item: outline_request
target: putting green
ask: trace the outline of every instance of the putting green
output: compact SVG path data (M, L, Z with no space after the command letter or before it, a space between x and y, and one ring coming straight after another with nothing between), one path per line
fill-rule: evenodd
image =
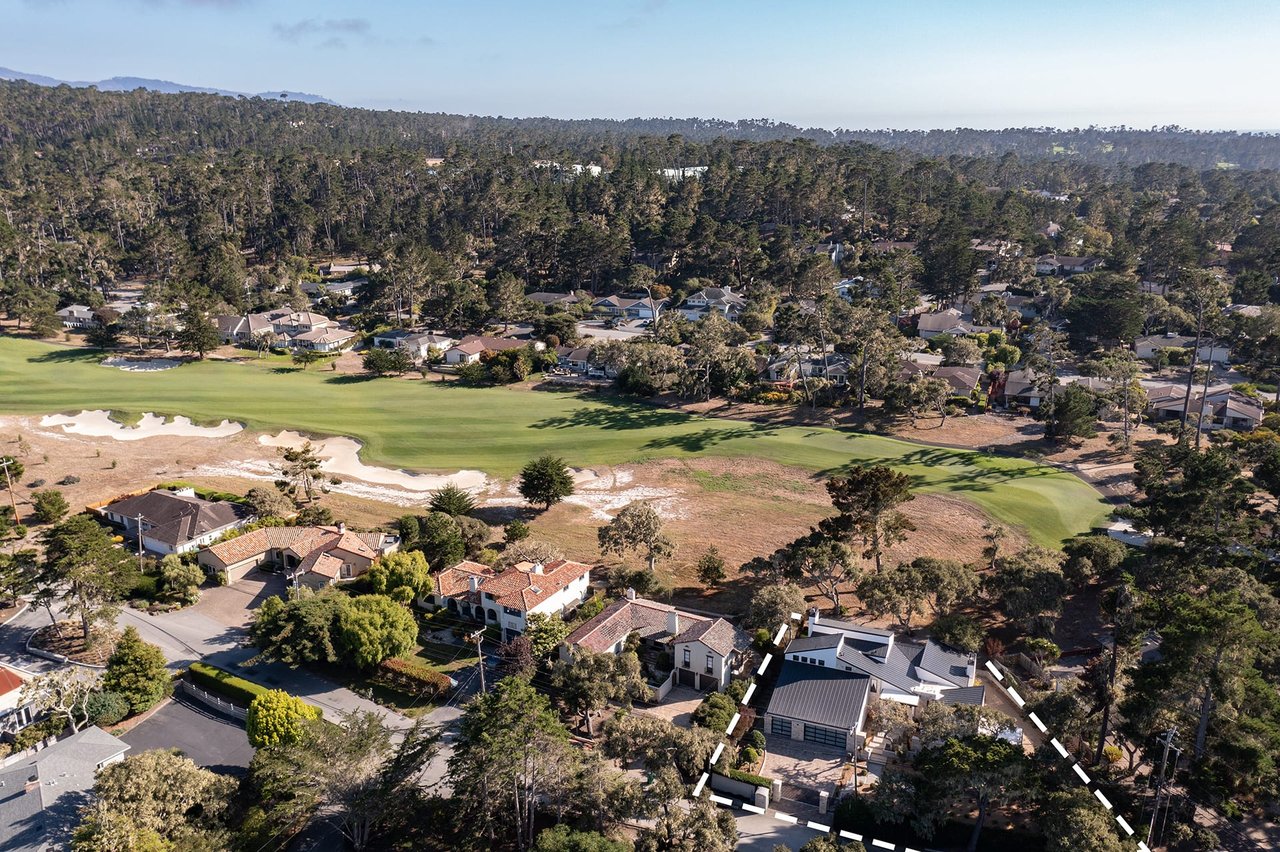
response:
M198 422L234 419L255 430L295 429L320 436L347 435L364 442L363 458L369 463L425 470L478 469L499 477L512 477L529 458L550 450L574 466L631 463L657 458L705 455L764 458L824 474L835 473L852 463L883 462L913 477L919 490L957 495L974 502L998 521L1025 529L1033 540L1051 546L1102 521L1108 509L1093 489L1074 476L1043 465L981 453L924 446L888 438L826 428L776 427L703 417L575 392L464 388L451 384L412 382L297 370L284 358L239 363L208 361L161 372L129 372L99 366L100 353L0 336L0 414L74 413L86 409L108 409L134 417L143 412L189 416Z

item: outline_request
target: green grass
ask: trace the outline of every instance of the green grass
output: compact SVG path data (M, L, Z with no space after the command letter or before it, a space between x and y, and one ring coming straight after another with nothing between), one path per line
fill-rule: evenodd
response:
M423 470L477 469L498 477L512 477L532 457L549 450L575 466L636 463L659 458L706 456L761 457L828 476L856 463L886 463L912 476L920 491L952 494L970 500L999 521L1022 528L1038 543L1052 544L1099 523L1107 509L1094 490L1072 475L1027 461L925 446L883 437L819 427L779 427L694 416L642 404L567 391L527 391L339 375L314 369L302 371L267 360L242 363L206 361L156 373L133 373L98 366L99 354L15 338L0 338L0 387L21 389L20 393L0 394L0 414L74 413L84 409L109 409L129 416L148 411L166 415L184 414L199 422L233 419L257 430L295 429L315 436L348 435L364 442L363 458L369 463Z

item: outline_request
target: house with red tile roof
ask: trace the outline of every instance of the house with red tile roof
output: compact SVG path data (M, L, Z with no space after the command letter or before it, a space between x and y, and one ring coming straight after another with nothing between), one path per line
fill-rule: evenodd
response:
M0 665L0 734L15 734L35 721L37 712L32 703L23 699L21 691L27 678L17 670Z
M636 634L644 645L670 651L675 668L674 684L701 690L723 690L737 673L742 671L750 656L750 640L742 631L723 618L713 618L681 610L671 605L637 597L634 590L628 589L625 597L613 603L571 633L561 650L562 659L571 657L575 648L597 653L617 654L623 652L629 636Z
M228 584L238 581L256 567L265 566L282 570L293 585L317 588L361 576L378 557L398 550L399 538L380 532L352 532L341 524L335 526L301 526L263 527L202 549L197 560L211 574L221 574Z
M501 629L504 642L524 633L530 614L559 615L581 603L588 594L591 565L560 559L544 563L522 562L501 571L482 564L465 560L436 574L434 591L419 601L425 607L447 609L451 612Z

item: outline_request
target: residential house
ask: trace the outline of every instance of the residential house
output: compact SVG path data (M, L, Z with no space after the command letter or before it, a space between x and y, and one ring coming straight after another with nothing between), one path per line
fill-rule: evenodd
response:
M597 299L591 304L594 311L611 316L630 319L655 319L667 305L667 299L655 300L649 297L635 298L618 295L614 295Z
M38 712L31 702L23 699L22 688L27 679L20 671L0 664L0 736L11 737L34 722Z
M837 385L847 385L851 363L847 355L836 353L827 354L799 351L801 352L783 353L766 364L763 373L767 380L773 382L799 382L805 379L823 379Z
M94 725L61 739L45 748L12 756L0 766L0 847L9 852L46 852L70 847L70 833L80 821L80 810L85 804L99 770L122 759L131 746Z
M1134 339L1134 351L1138 358L1145 360L1155 358L1162 349L1189 349L1195 346L1197 339L1193 336L1175 334L1170 332L1160 335L1147 335ZM1231 354L1229 346L1218 341L1203 339L1197 351L1197 360L1202 363L1208 362L1224 366L1230 362Z
M405 350L416 363L428 360L432 349L442 354L458 344L458 340L442 333L407 330L402 329L380 333L371 339L371 346L378 348Z
M1223 310L1224 314L1230 316L1239 316L1245 318L1256 318L1262 315L1262 306L1257 305L1237 304L1227 305Z
M588 346L571 347L566 346L556 348L557 365L560 370L576 375L586 375L592 372L592 366L590 360L592 347ZM604 371L600 371L602 376Z
M627 589L625 597L613 603L571 633L561 650L562 659L571 657L574 649L583 649L596 653L618 654L625 648L629 636L637 635L642 645L671 652L676 684L696 689L723 691L735 675L741 673L750 657L750 640L743 632L723 618L713 618L684 611L667 604L636 597L634 590Z
M678 309L679 313L687 320L696 321L715 311L730 320L736 321L742 311L747 305L747 300L739 294L733 292L731 287L718 288L708 287L690 295Z
M913 241L874 240L870 245L870 249L873 253L880 254L885 254L896 251L900 251L908 253L914 253L917 247L917 242Z
M685 166L687 167L663 168L656 170L657 174L666 179L675 182L679 182L691 178L701 178L704 173L708 170L709 166Z
M348 280L316 282L312 281L305 281L300 284L301 291L314 301L327 297L333 298L342 303L348 303L354 300L357 291L368 284L368 278L357 278Z
M767 732L849 751L859 748L869 697L916 707L933 699L947 703L983 704L984 688L976 684L976 655L963 653L932 640L912 641L896 638L893 633L844 621L822 618L813 610L808 619L808 636L795 639L786 647L778 681L763 718Z
M98 318L93 309L87 306L75 304L55 311L64 327L70 329L86 329L98 324Z
M243 504L227 501L211 501L197 497L192 488L172 490L157 489L115 501L93 510L106 522L123 530L126 535L135 539L140 537L143 550L160 555L189 553L217 540L231 530L244 526L255 518L251 509Z
M1205 393L1199 389L1193 390L1187 408L1189 425L1199 423L1204 431L1224 429L1243 432L1255 430L1261 423L1265 413L1261 402L1227 387L1220 387ZM1185 386L1170 385L1148 389L1148 413L1151 419L1159 421L1181 419L1187 398Z
M379 272L383 268L378 263L348 262L333 262L319 265L318 270L322 276L334 278L341 278L357 272Z
M1103 267L1105 263L1103 259L1095 257L1078 257L1049 254L1035 258L1035 270L1037 275L1059 275L1063 276L1093 272Z
M1007 408L1020 407L1038 409L1042 401L1043 391L1037 378L1028 370L1015 370L994 377L989 390L989 398L993 403Z
M932 377L946 382L951 389L952 395L967 398L972 398L977 390L983 374L982 370L976 367L964 366L943 366L933 371Z
M499 338L475 335L470 335L465 337L445 352L445 363L454 365L478 363L486 352L506 351L532 345L535 350L542 351L546 345L540 341L534 342L509 338Z
M296 311L286 306L274 310L241 316L217 316L214 321L223 344L252 345L260 335L272 335L276 346L314 349L318 351L338 351L351 345L356 337L356 333L339 328L338 322L312 311Z
M954 307L939 311L920 314L917 319L916 329L919 336L925 340L944 333L959 336L976 333L985 333L1002 329L998 327L978 325L965 318L963 313Z
M500 629L503 641L508 641L523 633L532 614L557 615L575 607L584 600L589 590L591 565L560 559L546 563L521 562L501 572L482 564L465 560L438 573L434 591L418 601L421 605L452 612Z
M221 575L228 584L238 581L255 568L262 566L282 570L294 587L318 588L363 575L375 560L398 549L399 537L380 532L352 532L340 524L336 526L309 526L263 527L205 548L199 552L198 561L211 574Z

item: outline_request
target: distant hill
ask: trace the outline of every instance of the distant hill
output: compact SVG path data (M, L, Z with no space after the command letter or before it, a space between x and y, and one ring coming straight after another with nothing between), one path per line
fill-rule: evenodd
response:
M307 93L286 91L271 91L252 94L215 88L197 86L156 79L120 76L97 81L68 81L37 74L33 74L0 67L0 80L20 80L43 86L55 87L65 85L77 88L95 87L101 91L129 91L144 89L164 94L193 93L213 94L231 97L258 97L270 99L282 99L304 103L313 103L337 105L335 102L321 96Z

